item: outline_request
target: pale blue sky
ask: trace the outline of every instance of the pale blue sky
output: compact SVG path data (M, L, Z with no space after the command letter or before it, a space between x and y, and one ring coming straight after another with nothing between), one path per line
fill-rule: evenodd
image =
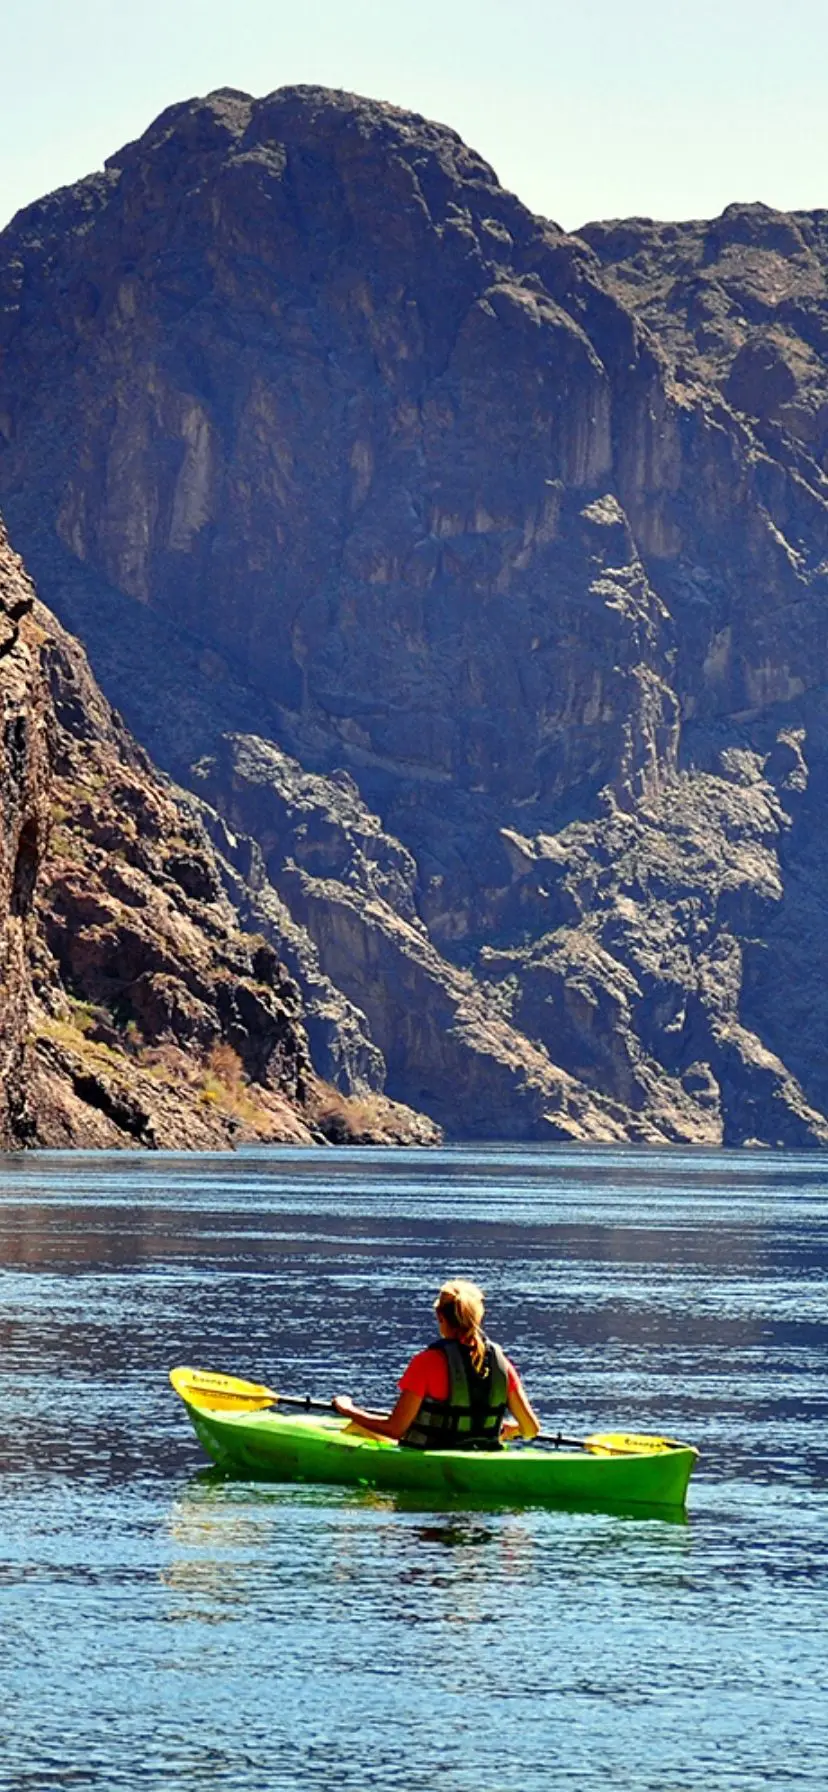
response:
M0 0L0 228L18 207L94 169L173 101L228 84L260 95L286 83L309 82L342 87L400 104L452 125L493 164L501 180L531 206L570 228L593 218L644 214L659 217L713 216L732 200L760 199L783 208L828 206L828 0L562 0L267 0Z

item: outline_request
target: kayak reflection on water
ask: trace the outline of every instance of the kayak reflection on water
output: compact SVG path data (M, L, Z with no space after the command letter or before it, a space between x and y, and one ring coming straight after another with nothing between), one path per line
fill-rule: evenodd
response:
M443 1284L434 1304L440 1338L414 1356L399 1381L400 1394L391 1414L371 1413L357 1406L349 1396L337 1396L332 1403L336 1411L365 1432L395 1440L405 1447L422 1450L499 1449L503 1439L519 1436L531 1440L541 1428L516 1369L503 1350L483 1333L484 1293L475 1283L456 1277Z

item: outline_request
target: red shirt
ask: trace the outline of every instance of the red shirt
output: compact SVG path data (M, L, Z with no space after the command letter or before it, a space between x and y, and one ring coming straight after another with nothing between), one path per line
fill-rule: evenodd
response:
M439 1401L447 1401L450 1393L450 1381L448 1365L444 1351L434 1347L427 1347L412 1358L398 1384L401 1391L410 1391L423 1398L427 1397ZM520 1386L518 1372L507 1357L508 1394L515 1392Z

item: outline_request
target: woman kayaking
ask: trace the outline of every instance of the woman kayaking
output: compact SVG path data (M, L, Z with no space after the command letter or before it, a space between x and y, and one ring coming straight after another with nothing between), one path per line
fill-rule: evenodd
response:
M401 1393L391 1414L369 1413L355 1405L348 1395L335 1398L334 1408L365 1431L395 1439L406 1447L418 1449L498 1449L503 1438L519 1435L531 1440L541 1428L525 1392L518 1373L499 1345L483 1334L484 1295L476 1283L454 1278L441 1286L434 1308L441 1338L414 1356L398 1383Z

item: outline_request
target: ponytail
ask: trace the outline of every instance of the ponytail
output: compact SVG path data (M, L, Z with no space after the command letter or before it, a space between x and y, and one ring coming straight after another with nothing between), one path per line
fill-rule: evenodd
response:
M483 1368L486 1352L486 1342L482 1329L484 1309L484 1293L475 1283L459 1278L445 1283L441 1288L435 1304L435 1312L442 1315L455 1332L459 1342L469 1349L473 1369L479 1374Z

